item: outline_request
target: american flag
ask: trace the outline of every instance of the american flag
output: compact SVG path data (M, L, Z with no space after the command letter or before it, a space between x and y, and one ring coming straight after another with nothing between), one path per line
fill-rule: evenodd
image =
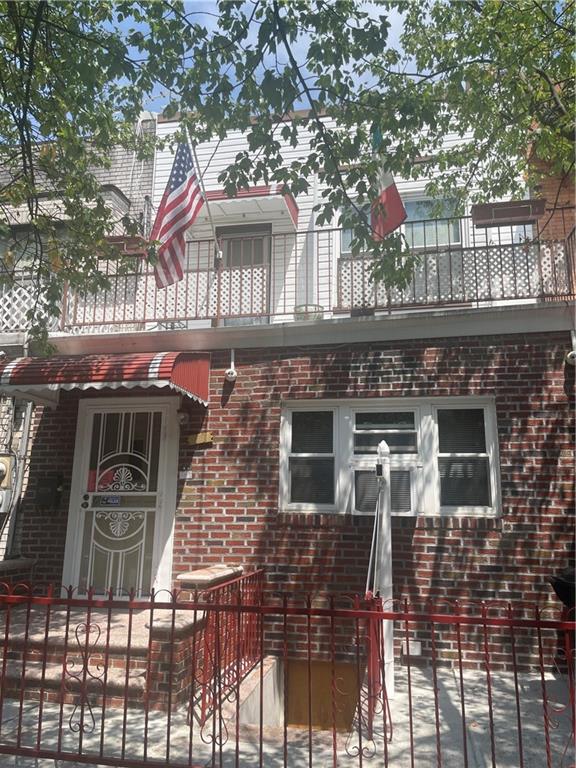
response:
M182 279L186 246L184 237L186 229L191 226L204 202L199 183L194 167L191 150L188 144L178 144L170 177L160 204L151 234L151 240L161 241L158 250L158 260L154 270L156 283L159 288L164 288Z

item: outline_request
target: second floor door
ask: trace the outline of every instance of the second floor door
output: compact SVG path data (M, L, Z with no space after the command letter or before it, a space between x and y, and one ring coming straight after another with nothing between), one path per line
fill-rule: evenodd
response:
M217 228L217 236L222 252L222 263L220 267L219 294L218 299L220 314L226 325L239 324L260 324L269 322L271 282L271 225L267 224L221 227Z

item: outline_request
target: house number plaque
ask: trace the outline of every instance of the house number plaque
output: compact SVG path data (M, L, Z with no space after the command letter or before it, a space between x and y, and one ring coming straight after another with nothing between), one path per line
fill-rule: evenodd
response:
M120 505L121 499L119 495L107 495L100 497L100 504L103 506L116 506Z

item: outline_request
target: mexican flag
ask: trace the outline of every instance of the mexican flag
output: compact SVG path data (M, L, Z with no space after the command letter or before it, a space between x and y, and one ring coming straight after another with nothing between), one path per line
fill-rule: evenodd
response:
M379 184L380 190L378 198L373 203L371 209L371 220L372 236L375 241L379 242L386 236L398 228L406 218L407 214L392 175L389 171L381 170ZM382 139L380 130L376 127L372 127L373 150L377 155Z

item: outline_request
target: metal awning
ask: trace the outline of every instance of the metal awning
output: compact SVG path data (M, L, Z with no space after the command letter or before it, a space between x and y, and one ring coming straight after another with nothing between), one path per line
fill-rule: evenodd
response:
M43 358L24 357L0 362L0 393L48 404L57 402L59 390L71 390L135 388L170 388L204 405L208 403L210 360L209 355L177 352L59 356Z
M275 186L261 185L238 190L235 196L229 197L223 189L213 190L208 190L206 194L212 216L215 221L219 223L233 216L242 217L256 217L260 221L270 221L282 218L293 229L297 228L299 211L298 206L291 194L283 194L281 185ZM199 216L200 220L205 212L201 211Z

